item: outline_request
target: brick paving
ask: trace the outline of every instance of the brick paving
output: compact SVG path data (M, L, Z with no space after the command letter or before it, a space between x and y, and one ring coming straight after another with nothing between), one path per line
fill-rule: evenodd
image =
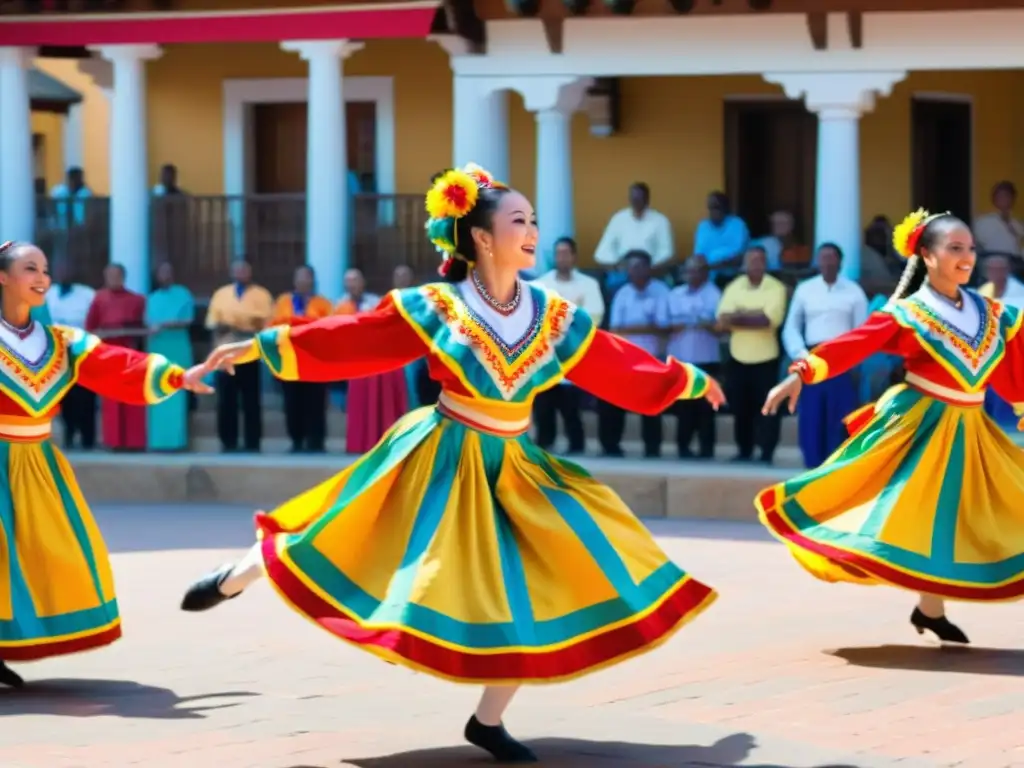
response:
M546 765L561 768L657 768L742 766L808 768L938 768L942 766L993 768L1024 765L1024 684L1024 613L1019 605L954 605L950 614L969 632L977 647L958 653L922 643L907 623L913 597L891 590L820 584L806 577L755 525L655 520L651 526L677 561L722 591L719 602L660 651L573 684L524 690L506 719L511 730L534 745ZM0 692L0 765L4 768L94 768L144 765L148 768L435 768L486 765L474 750L460 746L461 729L478 693L383 664L335 641L284 608L265 585L207 615L188 615L176 610L182 588L196 575L236 554L250 542L249 511L222 506L101 508L98 516L113 550L127 637L111 649L19 667L33 685L23 692Z

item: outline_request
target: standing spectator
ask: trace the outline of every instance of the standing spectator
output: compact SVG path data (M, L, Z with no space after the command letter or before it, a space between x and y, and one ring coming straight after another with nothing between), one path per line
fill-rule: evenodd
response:
M613 297L610 313L610 330L655 356L662 357L662 338L670 326L668 295L670 290L665 284L652 278L650 255L643 251L632 251L625 256L629 281ZM598 406L599 424L599 438L605 457L620 457L624 455L621 445L625 422L625 410L605 401L600 401ZM646 458L660 457L662 438L662 416L641 415L641 429Z
M319 382L291 381L282 381L287 432L292 444L291 453L324 453L326 436L327 385ZM312 267L304 265L297 268L294 274L292 291L281 295L277 300L272 321L274 325L299 325L329 316L332 312L331 304L327 299L315 293L315 273Z
M178 170L176 166L172 164L166 164L161 167L160 174L160 182L153 187L152 194L156 197L171 197L184 195L185 193L178 185Z
M67 260L62 259L55 262L53 268L53 283L46 296L46 306L49 316L48 324L56 324L84 330L88 313L96 294L93 289L72 279L72 274ZM64 429L64 444L67 449L73 448L76 435L80 435L80 446L84 451L95 448L96 434L96 395L91 391L75 383L61 401L61 417Z
M585 448L585 437L581 418L582 392L566 378L558 385L536 395L534 403L534 414L538 445L545 450L552 450L557 434L556 414L561 414L568 442L567 454L571 455L582 454ZM603 319L605 306L600 286L597 280L582 273L576 269L577 247L573 238L563 237L555 243L555 268L537 279L537 284L576 305L578 311L586 312L592 319L595 327L599 327Z
M881 295L887 299L895 289L905 264L905 259L897 254L892 244L892 225L885 216L876 215L864 230L864 239L860 251L860 277L859 281L869 298Z
M770 232L768 236L759 239L753 243L762 246L766 252L768 268L769 272L778 271L786 267L805 267L810 263L809 250L806 246L800 244L795 235L795 223L793 214L788 211L781 210L772 213L769 219Z
M121 264L109 264L104 271L104 287L97 292L87 314L85 325L86 330L100 337L105 343L135 349L141 349L141 340L145 332L145 297L124 287L126 272ZM124 404L108 398L103 398L101 403L103 443L112 450L144 450L146 446L146 407Z
M700 222L696 230L693 253L704 255L712 272L712 279L716 282L735 275L743 263L744 253L750 239L749 230L743 219L731 213L729 198L723 192L711 192L707 199L708 217Z
M408 409L407 387L404 369L398 369L388 373L349 380L346 408L346 453L361 454L370 450ZM367 292L365 278L359 269L349 269L344 277L346 293L335 309L336 314L351 314L372 310L380 303L381 297Z
M995 211L977 218L972 229L977 249L981 255L1001 254L1019 257L1022 253L1022 238L1024 238L1024 224L1013 215L1017 194L1015 186L1011 181L1001 181L993 187L991 198Z
M156 288L147 298L145 322L149 328L148 352L162 355L170 361L187 369L194 365L190 329L195 319L195 304L192 294L186 287L175 282L173 269L170 263L164 262L158 268L156 274ZM188 424L189 402L186 392L178 392L161 403L147 408L147 429L148 449L154 451L182 451L188 447Z
M753 459L755 444L760 448L759 461L771 464L779 439L780 426L777 415L764 417L760 412L768 393L778 379L780 363L778 330L785 319L787 292L784 284L766 273L766 257L762 247L754 246L747 250L745 257L745 274L734 279L725 289L718 310L718 318L721 328L730 332L729 350L730 358L727 383L731 391L729 402L734 418L735 439L739 452L733 461L749 461Z
M983 259L982 268L986 283L979 288L979 294L988 298L997 300L1019 309L1024 309L1024 284L1012 275L1009 257L1002 255L993 255ZM1013 406L998 395L993 387L989 387L986 392L985 411L999 424L1006 429L1015 431L1018 418L1015 414Z
M266 326L273 314L274 297L264 288L252 282L252 266L246 261L236 261L232 266L232 283L219 288L211 298L204 326L212 332L214 346L251 338ZM253 362L236 366L234 376L222 371L216 374L218 432L224 453L238 451L239 432L238 413L240 401L243 415L244 448L246 452L260 452L262 429L260 362Z
M858 284L841 276L840 271L843 254L837 244L825 243L819 247L816 259L821 274L800 283L794 292L782 333L782 340L788 354L793 361L803 360L815 346L856 328L867 319L868 299ZM848 371L817 384L804 386L799 402L798 429L800 446L806 467L811 468L819 466L846 440L847 432L843 419L857 408L858 402L857 391L852 372Z
M660 270L668 268L674 256L674 240L671 225L667 217L650 206L651 195L649 186L643 182L636 182L629 187L629 205L611 216L593 257L598 265L617 269L608 275L606 287L610 292L627 282L625 258L630 252L642 251L648 254L652 264Z
M667 354L681 361L697 365L713 378L719 378L721 348L715 331L717 311L722 293L709 279L707 261L703 255L695 255L686 261L685 270L686 284L672 289L667 298L672 334L667 346ZM699 452L697 456L702 459L713 459L716 440L715 413L706 400L680 400L673 407L678 418L677 431L678 456L682 459L695 458L690 446L695 432L698 438Z
M78 166L68 167L64 182L56 185L50 190L50 196L55 202L55 227L64 230L84 225L87 220L87 205L85 201L93 196L91 191L85 182L83 170Z

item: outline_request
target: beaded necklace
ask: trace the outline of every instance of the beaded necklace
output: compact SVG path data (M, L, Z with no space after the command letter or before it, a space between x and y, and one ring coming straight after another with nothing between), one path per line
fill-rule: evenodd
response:
M27 326L23 328L19 328L1 317L0 318L0 325L14 335L20 340L25 340L32 332L34 328L34 320L30 320Z
M507 317L513 314L520 304L522 291L521 290L521 281L516 279L515 292L511 300L507 302L501 302L494 297L488 292L476 270L471 270L472 281L475 289L484 301L492 308L501 315Z

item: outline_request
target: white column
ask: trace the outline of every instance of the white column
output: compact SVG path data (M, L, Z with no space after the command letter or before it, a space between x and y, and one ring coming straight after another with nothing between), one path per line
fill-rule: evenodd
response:
M525 80L517 87L523 95L526 108L535 112L536 128L536 198L534 202L540 224L540 237L536 270L539 275L553 266L554 244L559 238L575 236L573 169L571 147L571 127L572 115L580 105L591 79L554 76Z
M126 288L146 294L150 287L150 198L147 141L146 62L158 58L162 52L157 45L112 45L97 48L98 53L113 64L113 93L110 122L110 261L122 264L126 270Z
M30 242L34 237L35 218L31 114L27 75L35 49L20 47L0 47L0 240L14 240Z
M64 119L63 136L63 168L76 167L83 167L84 143L82 113L82 104L71 104Z
M508 183L510 175L508 113L508 91L494 83L492 79L455 75L453 81L453 166L460 167L472 162L482 166L498 180Z
M316 271L318 291L332 301L339 299L343 293L343 276L349 264L352 235L349 231L347 146L342 63L347 56L361 49L364 44L343 40L289 41L281 44L282 49L297 53L308 62L309 78L307 129L307 240L306 244L307 262Z
M872 110L877 95L888 96L894 85L906 76L905 72L827 72L823 73L798 73L764 74L766 80L781 85L789 98L804 100L808 110L817 113L819 122L817 153L815 208L815 247L827 241L837 243L844 253L843 274L854 281L860 277L860 255L862 236L859 140L859 122L861 115Z

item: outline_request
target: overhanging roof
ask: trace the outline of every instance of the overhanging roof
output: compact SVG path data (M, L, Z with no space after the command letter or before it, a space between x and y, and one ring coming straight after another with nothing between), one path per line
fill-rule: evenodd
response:
M135 44L254 42L276 42L286 40L374 39L379 38L422 38L427 36L441 0L415 0L411 2L373 2L359 4L259 10L107 14L0 15L0 46L87 46Z
M28 86L30 99L33 110L65 114L69 107L82 101L82 94L59 80L37 69L33 68L28 71Z

